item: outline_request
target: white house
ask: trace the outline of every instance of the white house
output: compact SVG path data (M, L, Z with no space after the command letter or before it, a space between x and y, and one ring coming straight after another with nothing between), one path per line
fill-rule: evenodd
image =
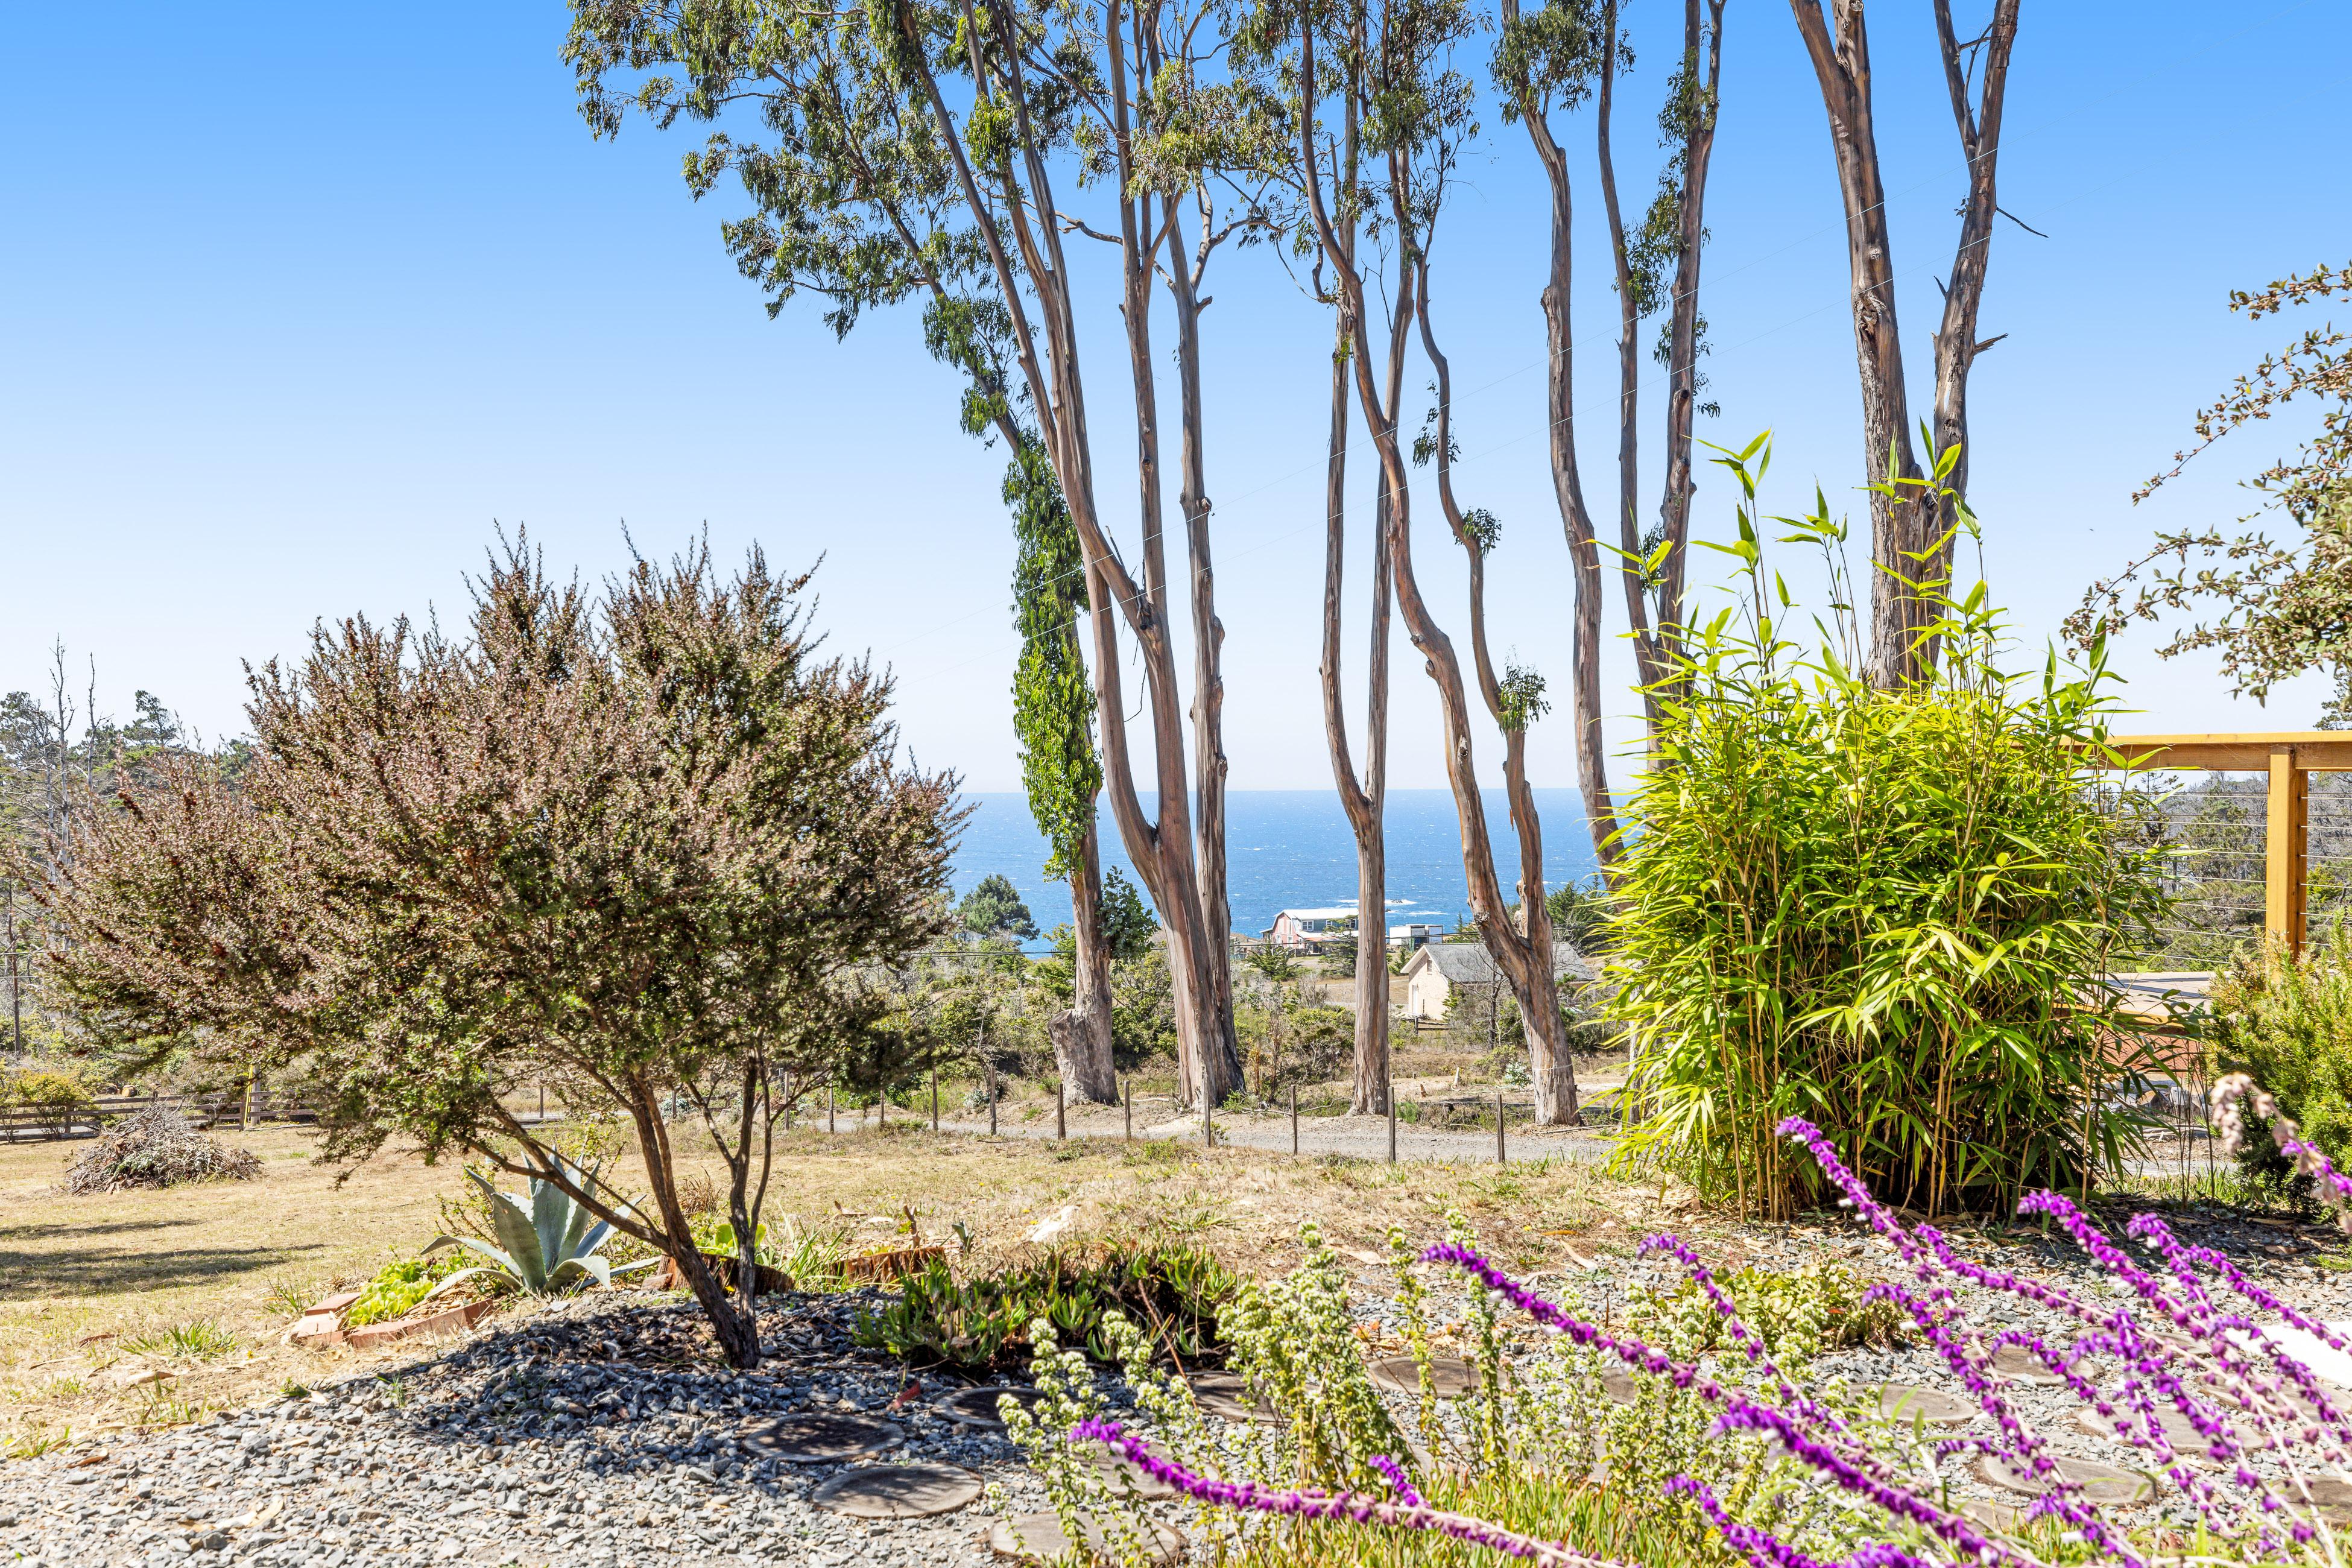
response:
M1439 922L1415 922L1391 926L1387 930L1387 945L1393 949L1413 949L1439 941L1447 929Z
M1352 932L1358 911L1354 905L1279 910L1265 938L1276 945L1290 949L1308 949L1334 942Z
M1402 970L1406 990L1405 1016L1413 1019L1443 1020L1454 987L1465 984L1509 988L1483 942L1433 942L1419 949ZM1594 966L1557 936L1554 942L1553 965L1556 982L1563 984L1587 983L1595 977Z

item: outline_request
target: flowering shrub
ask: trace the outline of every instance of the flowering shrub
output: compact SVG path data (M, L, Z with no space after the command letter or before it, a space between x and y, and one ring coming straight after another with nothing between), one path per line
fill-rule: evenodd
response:
M1697 1325L1676 1310L1608 1327L1514 1280L1457 1235L1419 1254L1470 1280L1475 1390L1451 1414L1434 1408L1422 1288L1408 1271L1399 1304L1423 1390L1407 1424L1380 1401L1356 1352L1342 1270L1309 1232L1307 1261L1286 1279L1245 1287L1234 1310L1234 1364L1275 1413L1269 1424L1212 1428L1182 1385L1128 1356L1139 1417L1109 1413L1077 1356L1040 1356L1048 1401L1015 1431L1043 1468L1067 1525L1090 1513L1145 1561L1142 1510L1086 1455L1114 1454L1191 1500L1223 1559L1261 1565L1475 1562L1494 1552L1557 1568L1743 1561L1758 1568L1889 1568L2103 1560L2145 1568L2158 1556L2336 1565L2333 1534L2312 1502L2346 1485L2352 1415L2290 1351L2280 1323L2343 1350L2342 1340L2248 1279L2221 1254L2179 1241L2158 1215L2140 1214L2126 1228L2142 1258L2110 1241L2063 1194L2032 1194L2021 1212L2046 1216L2106 1271L2115 1298L2095 1301L2060 1282L1991 1267L1961 1255L1934 1226L1898 1223L1809 1122L1782 1124L1864 1223L1894 1247L1905 1277L1867 1291L1902 1312L1990 1421L1941 1436L1881 1416L1877 1394L1809 1376L1812 1327L1759 1328L1690 1248L1668 1235L1645 1245L1677 1262L1716 1313L1723 1354L1696 1354ZM1996 1355L2022 1351L2176 1489L2200 1521L2193 1542L2133 1526L2092 1500L2021 1412ZM2242 1142L2248 1115L2266 1121L2280 1150L2340 1212L2352 1211L2352 1186L2249 1079L2233 1076L2216 1089L2224 1147ZM1989 1461L2026 1479L2032 1496L2000 1531L1969 1515L1949 1493L1944 1461ZM1545 1353L1508 1360L1504 1307L1549 1336ZM1611 1371L1633 1378L1632 1404L1612 1403L1601 1381ZM2022 1325L2028 1305L2069 1325L2048 1338Z

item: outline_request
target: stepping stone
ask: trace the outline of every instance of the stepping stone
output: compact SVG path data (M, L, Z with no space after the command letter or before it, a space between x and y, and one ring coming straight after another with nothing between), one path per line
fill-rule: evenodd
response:
M1107 1445L1098 1442L1083 1445L1077 1449L1081 1458L1102 1473L1114 1496L1131 1496L1140 1500L1160 1500L1179 1495L1176 1488L1149 1472Z
M1083 1541L1075 1550L1057 1515L1049 1510L996 1522L989 1536L990 1547L1001 1557L1024 1562L1058 1563L1075 1556L1081 1561L1112 1561L1119 1549L1118 1536L1092 1514L1079 1516ZM1146 1532L1146 1546L1156 1562L1173 1562L1184 1549L1184 1538L1172 1528L1151 1521L1140 1521L1136 1527Z
M1945 1391L1892 1383L1881 1390L1881 1411L1886 1417L1906 1425L1917 1422L1932 1425L1962 1425L1976 1415L1979 1407Z
M1601 1388L1608 1400L1620 1405L1631 1405L1636 1402L1639 1387L1632 1373L1620 1370L1603 1373L1599 1380Z
M2210 1467L2216 1464L2209 1452L2212 1439L2201 1433L2178 1407L2161 1406L2157 1413L2157 1424L2180 1460ZM2154 1454L2116 1431L2115 1423L2088 1408L2079 1408L2075 1415L2077 1426L2091 1435L2134 1448L2154 1463ZM2119 1415L2131 1431L2145 1436L2145 1417L2137 1412L2124 1412L2119 1407ZM2250 1447L2268 1447L2267 1443L2254 1441L2248 1432L2242 1446ZM2232 1422L2232 1441L2240 1441L2236 1426Z
M1193 1375L1189 1382L1196 1402L1202 1409L1227 1420L1274 1426L1287 1425L1287 1419L1268 1402L1261 1398L1253 1403L1245 1382L1236 1374L1222 1373L1205 1373Z
M1994 1354L1990 1369L1997 1375L2032 1385L2053 1385L2064 1383L2064 1378L2049 1369L2039 1357L2021 1346L2004 1346Z
M2282 1488L2289 1498L2299 1500L2328 1515L2332 1522L2341 1514L2352 1511L2352 1484L2336 1477L2313 1477L2301 1481L2286 1480Z
M1443 1399L1459 1398L1477 1391L1480 1382L1479 1368L1463 1359L1449 1357L1432 1357L1429 1366L1433 1396ZM1420 1369L1412 1356L1399 1356L1374 1362L1369 1368L1370 1380L1378 1387L1412 1395L1420 1393Z
M2055 1476L2076 1484L2084 1500L2095 1504L2133 1504L2144 1500L2153 1489L2151 1481L2143 1474L2092 1461L2052 1455ZM2007 1457L1985 1455L1979 1461L1975 1473L1987 1484L2037 1497L2046 1489L2022 1464Z
M829 1510L856 1518L901 1520L929 1517L961 1510L982 1495L981 1477L961 1467L932 1463L852 1468L835 1475L811 1493L811 1501Z
M785 1417L744 1434L742 1443L761 1456L796 1464L834 1463L883 1452L904 1442L905 1431L898 1424L872 1417L851 1415L814 1414Z
M1040 1390L1027 1385L992 1385L955 1390L933 1399L932 1407L951 1422L984 1431L1005 1431L1007 1426L999 1411L999 1398L1007 1396L1031 1414L1045 1397Z

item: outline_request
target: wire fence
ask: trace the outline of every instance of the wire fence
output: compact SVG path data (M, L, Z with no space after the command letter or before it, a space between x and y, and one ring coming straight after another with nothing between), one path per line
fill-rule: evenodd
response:
M2164 883L2172 903L2158 932L2160 947L2133 957L2132 968L2153 971L2218 971L2242 948L2259 943L2264 931L2268 779L2262 772L2213 772L2141 773L2114 787L2145 796L2146 818L2161 834L2168 854ZM2338 919L2352 915L2352 774L2327 773L2310 775L2305 883L2309 930L2316 940Z

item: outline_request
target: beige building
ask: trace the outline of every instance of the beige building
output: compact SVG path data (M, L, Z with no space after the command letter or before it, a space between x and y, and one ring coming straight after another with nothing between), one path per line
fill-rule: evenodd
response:
M1409 1018L1443 1021L1453 991L1457 985L1496 986L1507 993L1508 987L1483 942L1434 942L1420 948L1405 964L1402 976L1405 989L1404 1014ZM1556 937L1553 954L1555 980L1563 985L1585 983L1596 978L1593 965Z

